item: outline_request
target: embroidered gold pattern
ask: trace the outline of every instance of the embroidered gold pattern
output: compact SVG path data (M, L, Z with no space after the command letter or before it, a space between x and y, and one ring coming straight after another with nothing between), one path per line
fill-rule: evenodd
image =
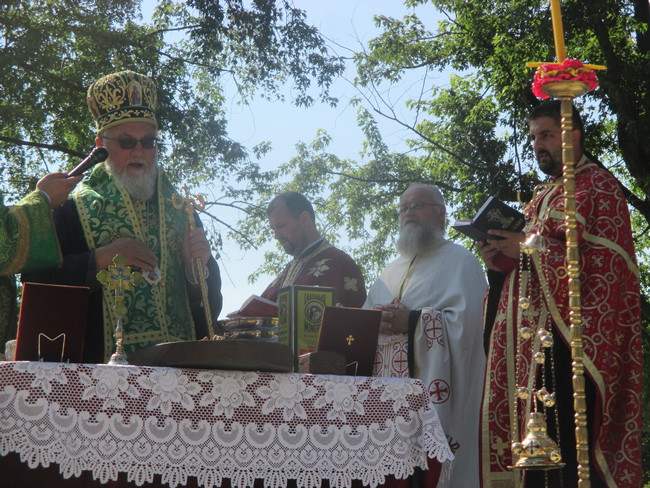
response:
M103 77L90 86L87 94L88 106L92 116L96 121L98 133L120 123L141 121L150 123L157 127L155 112L157 105L157 96L155 84L151 78L132 71L120 71Z

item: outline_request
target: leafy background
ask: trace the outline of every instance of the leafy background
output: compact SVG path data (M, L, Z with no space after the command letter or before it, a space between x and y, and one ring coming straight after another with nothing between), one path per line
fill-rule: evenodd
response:
M555 59L548 1L496 0L488 3L453 0L406 0L401 17L374 17L381 34L367 42L344 47L331 42L307 21L306 13L287 0L269 1L214 0L158 1L150 19L142 20L140 2L129 0L11 0L0 3L0 184L6 200L11 201L26 193L44 172L71 167L91 148L94 135L85 104L85 90L92 81L113 70L129 68L153 76L160 90L159 118L166 138L161 157L174 181L210 187L215 195L204 214L216 253L222 248L224 238L235 239L242 250L261 248L271 241L263 214L264 205L276 193L289 189L302 191L316 204L321 231L356 257L371 282L392 255L396 225L394 210L399 196L412 180L439 184L456 216L469 216L491 194L517 205L518 192L524 202L540 178L527 141L524 115L539 102L529 89L533 72L522 64L526 61L551 61ZM587 150L604 163L624 185L633 217L633 228L642 277L644 348L648 348L650 272L648 259L650 218L649 8L647 0L564 0L562 6L568 57L608 67L599 74L600 88L575 101L587 119ZM243 105L258 97L306 108L340 103L332 84L346 73L345 66L355 67L350 81L358 94L352 102L365 141L358 158L342 157L331 151L332 139L325 131L295 147L295 155L270 170L262 163L274 145L266 141L251 149L229 136L227 90L234 87ZM249 279L276 272L287 259L275 246ZM421 89L406 99L391 95L390 88L415 75L421 82ZM388 120L406 131L400 151L387 141L382 122ZM437 10L439 22L417 16L418 8L426 5ZM238 209L244 217L230 222L222 217L224 208ZM449 72L449 81L437 86L434 75ZM650 437L644 435L644 452L650 453ZM644 402L647 434L649 402Z

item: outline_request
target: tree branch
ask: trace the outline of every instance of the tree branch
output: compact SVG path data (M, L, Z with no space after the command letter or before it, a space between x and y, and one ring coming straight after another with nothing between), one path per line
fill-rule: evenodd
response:
M392 116L384 113L377 107L373 107L373 110L382 116L399 124L411 131L433 146L453 157L455 159L460 163L468 167L477 171L484 169L477 165L471 163L449 149L431 139L427 135L406 123L400 120L396 116Z
M371 88L369 88L373 95L378 98L380 102L390 110L391 110L391 114L386 113L375 103L369 98L367 94L355 86L360 94L371 106L373 111L385 118L393 121L414 133L433 146L449 155L467 167L478 171L483 169L483 168L471 163L449 149L434 141L428 137L422 132L418 130L413 126L399 119L392 109L391 104L386 101L380 94L378 89L373 82Z
M257 246L243 233L235 228L231 225L219 218L210 212L204 209L200 212L208 216L208 217L229 229L232 232L239 236L250 245L253 249L257 249ZM248 213L246 209L240 207L232 204L226 204L218 202L207 202L205 204L226 206L238 209Z
M356 181L368 183L408 183L412 180L396 179L374 179L357 177L346 173L331 171L325 171L329 174L345 177ZM463 191L465 189L454 187L444 182L438 181L429 183L446 189L450 191L459 192Z
M619 185L622 190L625 197L629 204L641 213L650 224L650 201L646 200L642 200L630 190L626 187L619 181Z
M207 63L203 63L196 61L190 60L186 58L172 55L167 53L159 48L156 52L160 55L168 58L173 61L177 61L188 64L188 65L197 66L226 73L234 73L233 70L226 69Z
M0 140L5 142L17 145L33 147L41 148L58 151L63 153L82 158L86 156L85 154L70 149L59 145L53 144L49 144L26 141L14 138L4 136L0 136Z
M200 27L200 24L193 24L195 25L184 26L172 28L157 29L146 33L144 37L152 36L161 33L184 30L189 30L194 29Z

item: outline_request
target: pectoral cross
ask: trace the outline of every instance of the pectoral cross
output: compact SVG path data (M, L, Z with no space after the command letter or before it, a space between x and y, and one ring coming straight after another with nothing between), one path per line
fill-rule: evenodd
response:
M346 339L348 346L351 346L353 341L356 339L350 334Z
M124 293L128 288L138 286L142 281L142 275L138 272L131 272L131 268L126 265L126 261L123 255L118 254L113 257L113 264L106 269L102 270L97 273L97 278L100 283L115 293L113 310L117 319L115 331L116 351L111 357L109 364L114 365L121 365L128 364L123 348L123 332L122 319L127 311L124 302Z
M194 211L202 211L205 207L205 201L202 195L198 194L193 197L189 195L189 187L184 184L183 189L185 193L185 198L176 193L172 194L172 204L175 208L184 210L187 216L188 223L190 230L195 229ZM214 331L208 297L208 291L203 264L199 258L193 259L194 276L198 278L201 291L203 307L205 314L208 331L211 339L214 338L215 333Z

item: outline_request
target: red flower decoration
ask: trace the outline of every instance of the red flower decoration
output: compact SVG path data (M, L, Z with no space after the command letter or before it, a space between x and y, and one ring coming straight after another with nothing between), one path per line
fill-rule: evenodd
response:
M565 59L562 64L545 63L538 68L535 74L532 88L535 95L540 98L545 99L550 97L541 88L548 83L571 80L572 81L579 81L585 83L589 86L589 92L597 87L598 83L595 71L584 67L582 61L571 59Z

